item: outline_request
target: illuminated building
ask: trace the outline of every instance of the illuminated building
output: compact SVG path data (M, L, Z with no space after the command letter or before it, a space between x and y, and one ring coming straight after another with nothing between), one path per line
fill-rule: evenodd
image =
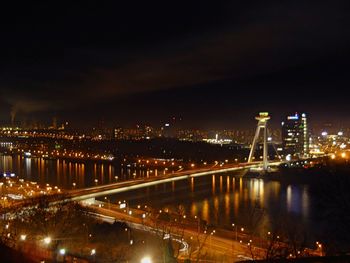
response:
M221 144L219 145L227 144L231 144L232 142L232 140L230 139L220 139L218 138L218 134L216 134L215 137L215 139L204 139L202 140L208 143L215 144Z
M306 114L304 113L301 114L295 113L295 115L287 116L285 120L282 123L282 142L284 153L293 155L302 156L307 156L309 152L309 144L308 127Z
M159 133L160 132L150 126L143 126L137 125L131 128L125 128L119 127L114 129L114 139L119 140L136 140L151 139L157 137Z
M114 130L114 137L116 140L120 140L125 139L125 137L123 129L120 127L116 128Z

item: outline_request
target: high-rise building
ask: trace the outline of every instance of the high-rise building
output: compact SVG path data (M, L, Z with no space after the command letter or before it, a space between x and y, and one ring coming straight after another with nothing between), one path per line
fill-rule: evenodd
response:
M284 153L287 155L288 154L300 156L307 156L309 152L309 144L308 127L306 114L304 113L300 114L296 113L293 115L285 117L287 118L282 123L282 141Z

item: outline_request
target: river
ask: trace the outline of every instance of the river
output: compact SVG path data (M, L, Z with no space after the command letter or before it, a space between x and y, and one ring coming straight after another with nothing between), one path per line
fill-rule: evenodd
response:
M233 223L240 228L248 226L254 215L261 214L259 231L266 232L272 229L277 224L287 220L298 222L314 239L318 230L317 211L314 204L317 197L313 196L308 184L292 183L283 183L277 180L268 180L242 177L245 172L214 175L169 183L137 190L108 197L113 202L126 199L131 206L147 204L160 209L166 208L175 209L180 206L188 216L198 216L210 224L219 225L229 229ZM48 183L52 186L57 186L66 189L79 188L142 177L154 176L164 172L159 170L135 169L115 163L101 163L89 161L85 162L77 162L62 160L47 160L40 158L24 158L20 156L2 156L0 158L0 171L7 172L13 172L20 178L30 181L35 181L43 185Z

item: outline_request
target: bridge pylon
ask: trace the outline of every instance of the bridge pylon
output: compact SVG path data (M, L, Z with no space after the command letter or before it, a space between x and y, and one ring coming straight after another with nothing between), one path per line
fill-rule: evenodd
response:
M268 156L267 135L267 122L270 118L268 112L261 112L260 111L259 116L255 117L256 120L258 120L257 128L255 134L252 144L248 160L248 163L251 163L253 159L254 154L259 137L260 133L260 130L263 130L263 169L265 172L268 168Z

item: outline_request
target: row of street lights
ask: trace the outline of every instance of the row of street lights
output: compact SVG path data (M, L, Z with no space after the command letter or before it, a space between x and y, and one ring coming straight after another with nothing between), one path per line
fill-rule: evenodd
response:
M232 224L233 229L235 229L235 238L237 242L238 236L238 229L237 231L238 227L233 223ZM240 231L243 233L245 229L244 228L243 226L242 228L241 226Z
M43 243L47 246L49 246L53 240L50 236L48 236L43 239L42 240ZM61 256L65 256L66 254L66 250L65 248L61 248L59 249L59 253ZM20 237L20 241L26 241L27 237L27 235L25 234L21 234ZM95 256L96 254L96 249L91 249L90 254L91 256Z

